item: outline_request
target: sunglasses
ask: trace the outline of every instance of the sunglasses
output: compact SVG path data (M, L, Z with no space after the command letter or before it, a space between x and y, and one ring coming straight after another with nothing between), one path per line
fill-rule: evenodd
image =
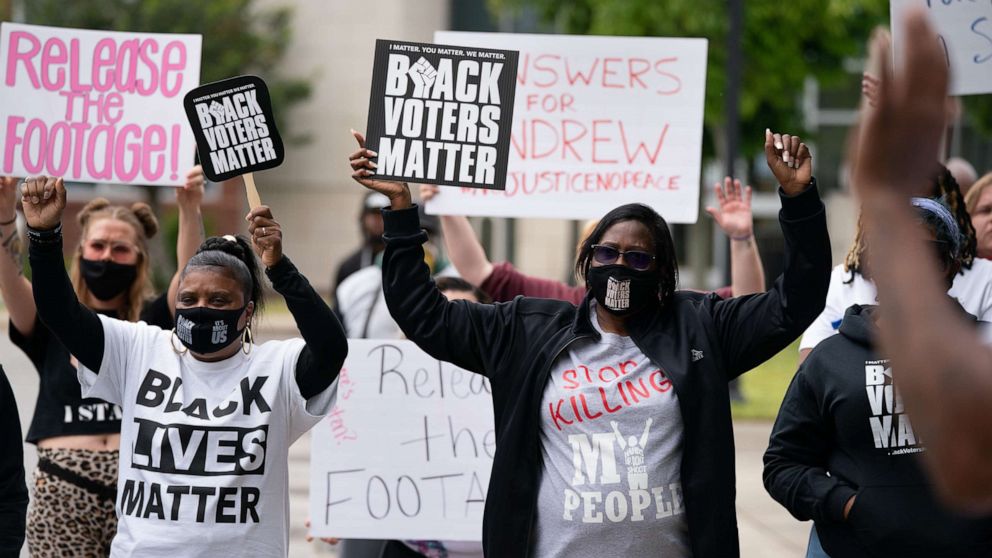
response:
M641 271L647 270L656 258L656 256L650 253L636 250L628 251L621 251L612 246L596 244L592 246L593 251L592 255L594 260L599 263L608 265L616 263L622 255L626 265L636 270Z

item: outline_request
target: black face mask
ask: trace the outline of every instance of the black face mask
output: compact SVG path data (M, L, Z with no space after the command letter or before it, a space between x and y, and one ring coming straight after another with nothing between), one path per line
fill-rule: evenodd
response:
M588 284L595 298L600 305L612 314L619 316L626 316L658 303L659 282L656 271L638 271L623 265L615 264L589 268L587 275Z
M122 264L107 260L98 260L80 259L80 271L86 285L96 298L102 301L107 301L112 299L129 289L137 277L137 265L131 264Z
M191 308L176 309L175 332L180 341L190 350L198 354L208 354L216 352L226 347L239 338L243 329L238 329L237 324L246 307L230 310L222 310L199 306Z

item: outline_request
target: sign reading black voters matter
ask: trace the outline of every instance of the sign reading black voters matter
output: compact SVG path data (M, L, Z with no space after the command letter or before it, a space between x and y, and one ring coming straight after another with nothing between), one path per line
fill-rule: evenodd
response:
M189 92L184 98L184 106L195 135L199 157L205 174L210 180L218 182L257 171L273 168L282 164L284 157L284 146L275 124L269 94L265 83L257 76L241 76L205 85Z
M371 94L366 147L378 153L376 175L382 179L503 190L505 182L514 100L518 53L514 51L377 40Z

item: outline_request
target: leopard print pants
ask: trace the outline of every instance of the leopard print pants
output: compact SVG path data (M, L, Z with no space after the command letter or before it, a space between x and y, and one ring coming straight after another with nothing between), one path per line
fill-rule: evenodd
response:
M105 557L109 555L111 543L117 528L114 499L100 496L90 490L40 469L34 470L32 498L27 520L27 543L31 558L78 557ZM101 451L66 449L38 448L39 461L45 460L88 481L107 487L115 487L118 473L118 451Z

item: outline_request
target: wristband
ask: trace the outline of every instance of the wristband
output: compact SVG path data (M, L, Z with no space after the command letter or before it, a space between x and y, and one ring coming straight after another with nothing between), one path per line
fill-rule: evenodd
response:
M27 229L27 234L30 241L36 244L51 244L61 242L62 238L62 226L61 222L53 229L47 230L41 230L35 229L29 226Z
M15 223L17 220L17 215L16 210L14 216L14 217L7 221L0 222L0 226L6 226Z
M731 240L736 241L745 241L749 240L753 238L753 233L745 236L730 236Z

